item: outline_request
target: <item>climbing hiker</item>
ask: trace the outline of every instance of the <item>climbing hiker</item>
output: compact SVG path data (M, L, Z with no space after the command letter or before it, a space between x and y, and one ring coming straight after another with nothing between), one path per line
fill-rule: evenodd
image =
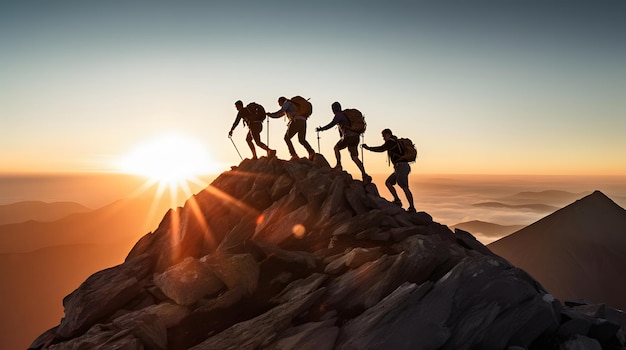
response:
M312 109L310 102L299 96L297 96L290 99L281 96L278 100L278 103L281 108L277 111L272 113L267 113L267 116L274 118L278 118L284 115L286 115L289 120L284 138L291 156L290 160L298 159L299 157L295 150L291 140L294 135L298 134L298 140L301 145L305 147L309 155L309 159L312 160L315 155L315 151L306 140L307 119L311 115Z
M382 132L382 136L385 141L383 145L375 147L371 147L364 143L362 147L367 150L375 152L382 152L387 151L389 158L393 164L394 168L394 172L386 179L385 184L393 196L394 201L392 202L402 207L402 203L394 187L396 183L404 192L409 205L408 212L416 212L414 204L413 196L409 188L408 176L411 170L409 163L409 161L414 161L416 157L411 157L408 152L403 150L399 139L394 135L390 129L384 129Z
M358 146L361 134L365 129L365 125L363 116L358 110L350 109L343 111L340 102L335 102L331 105L331 109L334 114L332 121L325 126L316 128L317 132L328 130L337 124L340 134L340 138L334 147L334 151L336 159L336 164L333 169L342 171L341 156L340 151L347 147L352 159L359 169L361 171L363 182L370 183L372 178L367 174L361 161L358 156Z
M252 159L257 159L257 155L255 147L252 141L253 141L262 149L266 150L268 158L273 158L276 154L276 150L271 149L261 141L260 136L263 126L263 122L266 115L264 108L260 105L254 102L250 103L244 108L243 101L239 100L235 102L235 107L238 111L236 118L227 136L231 138L234 130L242 119L243 119L244 126L247 125L249 130L246 137L246 141L252 152Z

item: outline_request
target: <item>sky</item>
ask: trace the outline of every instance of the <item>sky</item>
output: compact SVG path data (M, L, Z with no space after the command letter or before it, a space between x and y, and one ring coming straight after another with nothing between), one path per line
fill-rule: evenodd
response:
M346 108L359 108L369 124L363 140L371 146L382 144L381 129L390 128L397 136L412 138L420 155L412 170L417 173L457 174L626 175L626 2L620 1L308 1L117 1L21 1L0 1L0 173L87 172L119 172L120 159L163 135L180 135L207 152L196 160L224 170L241 162L237 151L247 158L251 154L244 141L246 130L240 123L231 141L226 137L236 115L233 101L260 102L269 111L278 110L277 97L301 95L313 102L313 114L309 120L307 138L317 151L318 141L314 128L332 120L330 105L337 100ZM283 136L286 128L284 119L272 119L269 125L269 143L283 160L289 158ZM390 172L384 155L365 152L364 161L369 173ZM336 130L320 133L320 150L334 166L332 147L338 139ZM177 152L159 157L162 163L173 162ZM353 166L344 150L344 169ZM294 144L302 157L307 154L294 138ZM266 141L267 123L262 135Z

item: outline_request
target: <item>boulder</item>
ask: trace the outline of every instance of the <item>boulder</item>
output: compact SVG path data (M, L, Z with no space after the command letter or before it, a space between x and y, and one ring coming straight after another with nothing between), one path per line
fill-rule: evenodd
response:
M179 305L189 305L193 304L202 298L217 293L225 287L224 283L216 276L216 274L198 260L193 258L187 258L182 262L172 267L161 273L154 276L154 283L167 296Z

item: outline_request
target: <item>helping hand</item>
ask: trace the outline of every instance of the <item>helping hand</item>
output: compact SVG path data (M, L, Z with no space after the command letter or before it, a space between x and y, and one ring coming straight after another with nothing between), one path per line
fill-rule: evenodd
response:
M317 132L323 131L321 129L321 127L317 126L319 127L316 127L315 131L316 129L316 133Z
M367 144L362 144L361 147L367 150L371 149L370 148Z

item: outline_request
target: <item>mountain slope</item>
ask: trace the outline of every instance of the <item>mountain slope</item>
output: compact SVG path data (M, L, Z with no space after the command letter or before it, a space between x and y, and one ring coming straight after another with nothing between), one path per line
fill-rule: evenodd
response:
M141 237L122 264L93 274L63 301L65 315L59 325L38 337L30 348L41 349L119 348L128 349L318 349L504 349L511 346L533 349L564 345L577 346L588 343L617 348L624 346L621 324L581 313L562 305L525 272L497 256L464 231L453 232L424 213L408 213L379 196L376 186L353 180L346 172L332 171L323 156L317 155L314 162L304 159L286 162L278 159L245 160L237 167L219 176L208 188L189 199L182 208L168 212L156 231ZM570 321L587 327L572 327Z
M597 191L516 232L489 245L490 249L508 260L515 265L526 270L559 298L570 299L584 298L593 302L603 302L626 310L626 281L623 277L623 268L626 264L626 211L602 193Z

